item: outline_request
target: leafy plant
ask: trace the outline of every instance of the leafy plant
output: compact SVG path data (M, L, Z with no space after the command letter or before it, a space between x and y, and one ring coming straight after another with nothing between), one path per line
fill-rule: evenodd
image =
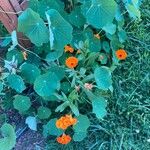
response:
M116 1L112 0L103 1L105 0L75 0L72 6L65 10L65 5L66 3L59 0L34 0L29 2L29 8L22 12L18 19L18 27L17 31L21 32L29 38L33 45L32 49L28 49L19 44L15 30L12 34L12 45L7 53L4 68L5 75L0 80L0 92L4 91L7 97L7 92L5 92L8 88L12 90L13 103L13 107L21 113L27 116L26 122L31 130L37 130L38 123L43 124L43 134L46 138L51 135L56 136L59 142L66 143L71 140L61 142L62 137L69 137L64 133L71 133L72 129L74 132L73 137L73 141L82 141L87 135L90 124L90 120L88 119L87 112L82 110L84 106L90 106L87 111L91 111L98 119L103 119L107 113L107 98L110 92L113 92L113 88L112 73L119 63L119 61L125 60L127 56L127 53L124 49L124 44L128 38L125 29L124 31L125 18L125 13L128 12L131 18L140 19L139 3L138 5L136 1L123 1L124 9ZM59 120L61 120L59 126L57 123L57 119L61 116L57 113L60 112L65 116ZM59 128L67 119L67 128L65 129ZM70 116L73 116L77 119L75 120ZM57 137L63 134L63 136Z

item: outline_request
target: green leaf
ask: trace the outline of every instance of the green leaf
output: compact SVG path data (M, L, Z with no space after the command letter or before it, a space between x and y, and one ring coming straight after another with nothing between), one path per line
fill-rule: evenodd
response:
M87 116L83 115L81 115L77 117L78 122L73 126L74 131L77 132L86 132L90 125L90 122Z
M86 21L84 17L81 13L81 11L80 7L76 7L69 15L68 18L70 23L75 26L79 28L80 27L85 26L83 25L87 22L84 21Z
M38 14L31 9L29 8L28 8L19 16L18 21L18 30L19 32L23 32L31 41L33 43L37 46L42 46L43 43L47 43L48 41L48 30L45 24L44 25L44 21L40 18L39 14Z
M92 100L93 113L95 113L97 118L100 119L102 119L106 114L107 113L106 108L107 104L106 100L102 97L98 96L100 97L94 97L96 98Z
M59 12L53 9L50 9L50 10L46 12L46 14L49 26L50 36L50 43L51 49L55 49L55 50L59 49L63 50L64 46L70 43L71 43L72 37L72 33L73 29L71 25L59 14Z
M64 102L58 106L57 107L55 111L56 112L61 112L65 110L70 104L69 101L66 101Z
M45 119L49 118L51 114L51 110L50 109L46 107L40 106L37 111L37 114L40 119Z
M25 90L26 87L25 86L22 78L19 76L15 74L11 74L7 77L8 85L17 92L20 93Z
M108 23L110 24L106 24L103 28L103 30L107 33L111 34L112 36L116 31L116 25L112 23Z
M126 41L127 39L127 34L126 33L123 29L118 32L119 41L122 43Z
M47 54L46 59L46 61L50 62L53 61L57 60L57 59L63 55L63 49L57 49L52 51L51 51Z
M62 91L66 94L68 94L70 90L71 86L69 82L62 82L61 85L61 91Z
M79 111L77 106L72 103L70 103L69 106L71 109L71 111L76 115L74 116L79 116Z
M42 18L46 19L46 17L45 12L51 9L54 9L61 13L63 12L64 5L63 7L64 3L59 0L41 0L39 3L39 11L38 12Z
M115 34L112 38L110 43L111 47L112 50L115 51L121 47L123 47L123 46L120 42L117 36Z
M65 69L61 67L57 66L54 66L49 69L50 72L54 72L60 81L61 80L64 78L65 74Z
M15 30L11 33L12 45L8 50L9 51L13 50L18 44L17 35L16 31Z
M21 75L23 78L23 80L24 78L27 83L32 83L30 84L34 83L35 79L39 76L41 72L38 67L32 64L26 63L24 64L20 67L21 71Z
M106 24L111 23L112 23L113 19L114 19L117 7L117 5L115 1L113 0L106 0L108 1L100 0L92 0L92 4L91 5L86 13L87 22L91 25L97 28L101 28L105 26ZM85 4L86 6L86 3Z
M41 1L36 0L32 0L28 2L29 4L28 6L32 9L38 13L39 13L39 14L43 19L47 19L46 18L45 12L49 10L50 9L54 9L60 12L61 13L65 12L64 11L63 9L64 7L64 3L59 0L39 0Z
M53 94L60 86L60 82L58 78L55 74L54 72L50 72L45 74L38 76L40 77L37 77L34 83L34 89L38 95L42 96L43 97L48 97L52 95L53 95Z
M0 80L0 94L2 92L3 88L3 84Z
M127 4L126 8L130 16L134 18L134 19L138 18L139 20L141 17L141 15L140 10L133 5L131 4Z
M11 149L15 146L16 142L16 136L14 128L9 124L5 123L1 128L0 131L1 129L2 134L4 137L5 138L1 138L0 141L0 149L3 150L13 150Z
M108 90L112 85L112 80L111 73L109 69L110 68L104 67L98 67L100 68L96 68L94 72L95 80L97 85L99 89L106 90Z
M101 64L105 65L103 64L107 64L108 59L106 54L104 53L100 53L99 58L99 62L100 60Z
M24 59L23 56L23 55L19 50L13 49L15 50L8 51L6 55L6 59L10 61L13 59L14 56L16 61L17 60L18 63L22 63Z
M48 137L50 135L60 136L63 132L63 130L59 129L56 127L56 123L57 119L55 118L53 119L52 119L45 125L43 125L43 133L44 137Z
M105 41L103 41L102 46L103 50L105 50L105 52L109 53L110 51L110 47L109 42Z
M73 136L73 140L76 142L80 142L81 141L85 138L86 138L87 134L87 132L75 132Z
M36 131L37 131L37 122L35 117L30 116L28 117L27 117L25 122L31 130Z
M0 47L4 47L8 46L11 42L11 37L6 37L6 39L5 37L1 43L0 42Z
M16 95L14 100L13 103L14 108L18 110L18 111L22 113L23 112L27 111L31 106L31 102L29 97L20 95Z
M89 40L89 50L92 52L99 52L101 49L101 45L100 40L92 38L92 39Z

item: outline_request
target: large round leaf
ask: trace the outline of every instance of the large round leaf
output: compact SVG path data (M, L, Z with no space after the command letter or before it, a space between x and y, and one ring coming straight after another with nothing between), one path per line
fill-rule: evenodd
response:
M113 0L106 0L108 1L100 0L92 0L92 4L91 5L86 13L87 22L91 25L97 28L101 28L105 26L107 24L112 22L115 16L116 11L117 7L116 2ZM86 3L85 4L86 6Z
M76 142L80 142L81 141L87 136L87 132L75 132L73 136L73 140Z
M21 75L25 80L26 82L30 83L34 83L35 79L40 75L40 71L37 66L36 66L32 64L26 63L27 64L23 64L21 67Z
M15 98L13 102L13 104L14 108L18 110L20 112L24 112L28 110L30 108L31 104L30 98L26 96L18 95L16 96L15 97Z
M73 25L77 27L81 27L84 26L85 22L86 21L84 17L81 13L81 11L80 7L77 7L76 9L72 11L68 18L69 18L69 22Z
M44 23L44 21L40 18L39 14L33 11L33 10L29 8L27 9L19 16L18 21L18 31L23 32L31 41L33 43L38 46L40 46L44 43L47 43L48 41L48 36L49 36L47 27L46 26Z
M9 86L17 92L21 93L24 89L25 90L26 87L25 86L22 78L19 76L15 74L10 74L7 79L8 83Z
M13 150L11 149L15 146L16 142L16 136L14 128L9 124L5 123L1 128L0 131L1 129L2 134L4 137L5 138L1 138L0 141L0 149L3 150Z
M37 114L40 119L45 119L49 118L51 114L51 110L50 109L46 107L40 106L37 111Z
M61 67L57 66L54 66L50 68L49 71L55 73L59 80L62 80L64 78L65 74L65 69Z
M63 7L64 3L59 0L41 0L39 3L39 11L38 12L42 18L46 19L46 17L45 12L49 10L50 9L54 9L60 12L63 12Z
M112 79L110 70L108 69L110 68L104 67L98 67L100 68L96 68L94 72L95 81L96 81L98 88L103 90L107 90L111 87L112 83Z
M52 51L51 51L47 54L46 59L46 61L50 62L54 61L63 55L63 49L57 49Z
M90 122L87 116L83 115L81 115L78 117L77 118L78 121L76 125L73 126L75 127L73 127L76 133L77 132L86 132L90 125Z
M54 72L51 72L41 75L40 76L36 78L34 85L34 89L37 93L38 94L43 97L48 97L52 95L55 91L56 90L60 87L60 82L58 78L55 74Z
M63 51L64 46L67 44L71 43L72 37L72 32L73 28L72 27L59 13L59 12L53 9L50 9L50 10L46 12L47 19L49 24L50 37L50 41L51 49L62 49Z

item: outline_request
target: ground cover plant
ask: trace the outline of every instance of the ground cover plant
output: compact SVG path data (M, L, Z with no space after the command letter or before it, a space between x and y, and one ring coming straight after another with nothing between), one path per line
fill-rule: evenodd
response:
M107 132L106 128L99 127L99 121L103 124L107 125L112 120L103 120L106 115L111 116L108 112L112 108L115 114L115 107L110 106L108 101L112 101L112 93L118 94L117 87L113 88L116 84L120 86L118 82L118 76L116 74L116 80L112 80L112 74L122 61L126 59L128 54L124 49L124 43L132 37L126 35L124 28L131 20L141 20L141 15L139 9L141 1L124 1L122 2L110 0L106 2L101 0L75 1L69 6L59 0L55 1L39 1L35 0L30 2L29 7L18 17L18 27L17 31L23 32L31 41L34 45L32 49L28 49L19 44L17 39L16 30L12 33L11 38L6 38L1 45L6 46L12 40L13 45L9 46L1 73L1 94L3 98L2 108L7 109L13 108L26 117L26 124L33 130L40 130L47 139L54 137L58 143L68 146L72 141L79 142L88 136L88 129L93 126L95 128L90 136L97 136L96 131L101 130L111 135L111 131ZM1 140L1 146L5 149L11 149L15 144L15 138L14 129L8 124L4 124L1 129L7 136ZM121 133L121 125L117 132L122 137L119 145L107 142L104 148L105 142L100 145L96 142L100 149L107 149L107 145L110 144L111 149L123 148L130 149L137 147L127 146L128 142L123 145L124 134ZM123 109L120 115L126 111L126 103L123 99L118 109ZM128 100L138 91L136 90L128 96ZM93 145L85 148L89 149L98 149ZM147 80L149 74L145 74L143 81ZM51 149L52 144L47 144L47 149ZM141 55L141 57L148 57L148 53ZM124 82L121 78L119 82ZM62 149L68 148L63 146ZM83 149L86 147L79 146ZM115 138L117 143L117 135ZM120 67L120 72L123 70ZM72 144L68 149L71 149ZM137 40L133 38L132 40Z

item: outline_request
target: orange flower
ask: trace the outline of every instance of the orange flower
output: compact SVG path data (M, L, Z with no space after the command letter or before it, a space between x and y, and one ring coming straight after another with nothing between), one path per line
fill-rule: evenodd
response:
M63 134L62 136L58 137L57 138L57 142L61 144L67 144L71 141L71 137L69 135Z
M125 50L124 49L120 49L116 51L116 55L119 60L125 60L127 58L127 54Z
M23 52L22 53L24 60L27 60L27 56L28 56L26 52L25 51Z
M64 47L65 52L68 52L73 53L74 51L74 50L71 46L67 45Z
M100 39L101 38L99 34L97 33L98 34L94 34L94 37L98 39Z
M76 118L72 118L72 116L70 115L66 115L62 117L56 121L56 127L61 129L66 130L68 127L73 125L77 123L77 119Z
M75 57L69 57L66 61L66 65L67 67L72 69L76 67L78 64L78 59Z

